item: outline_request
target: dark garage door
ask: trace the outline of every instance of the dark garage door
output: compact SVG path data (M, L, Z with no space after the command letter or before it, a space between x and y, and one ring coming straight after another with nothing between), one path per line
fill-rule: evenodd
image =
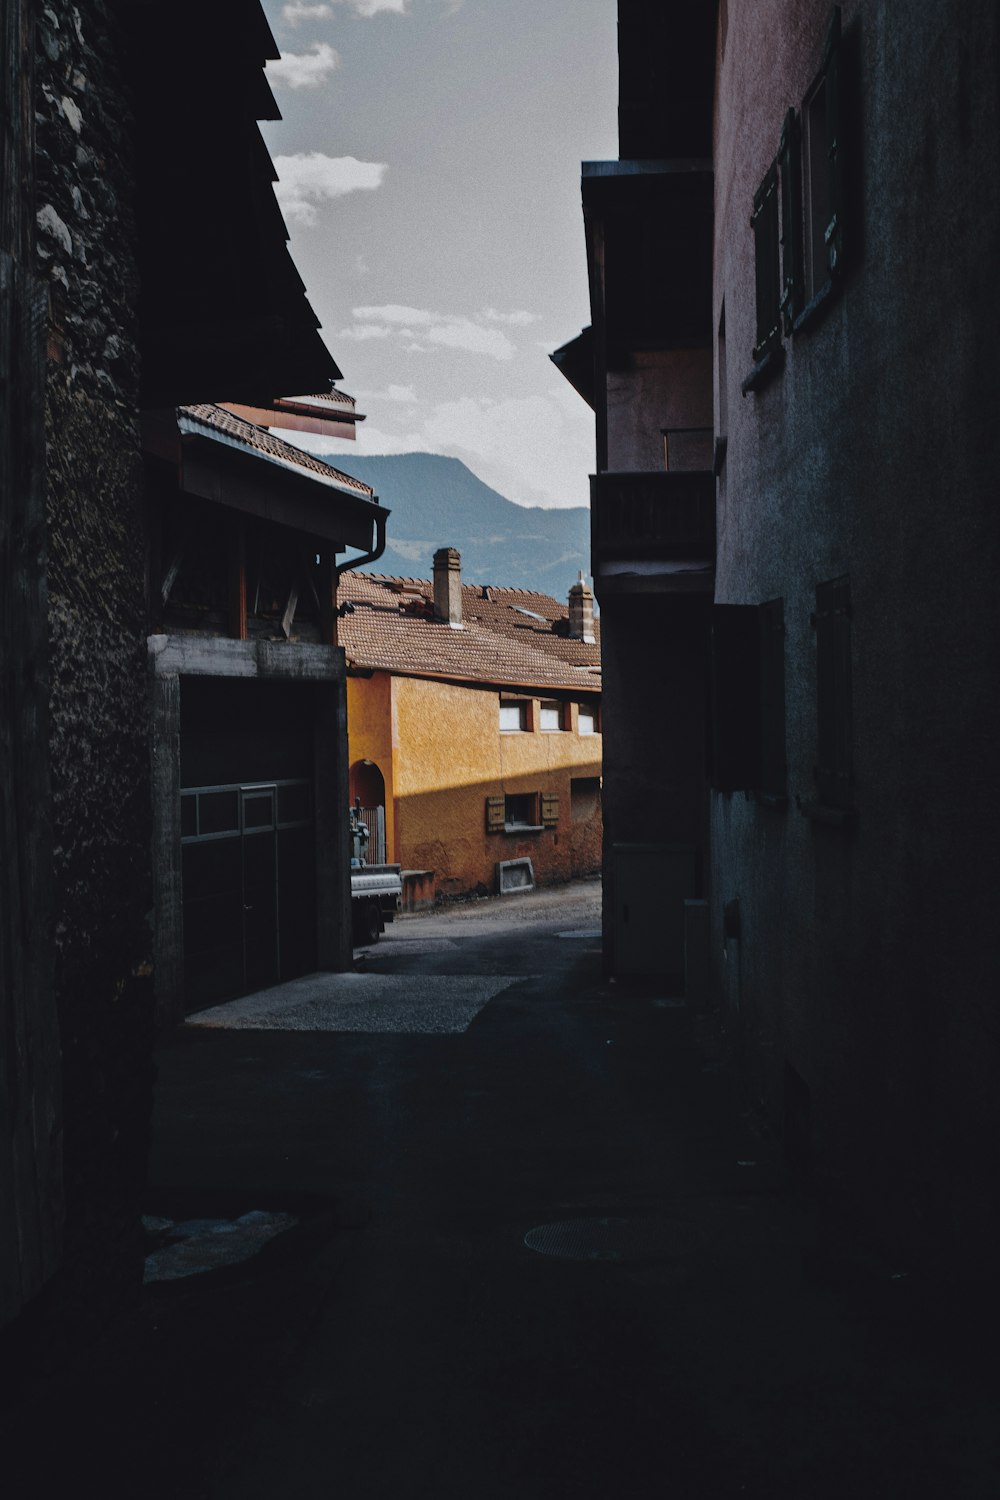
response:
M189 1011L311 971L316 965L316 870L313 804L313 702L311 688L292 685L185 678L181 692L181 817L186 1007Z

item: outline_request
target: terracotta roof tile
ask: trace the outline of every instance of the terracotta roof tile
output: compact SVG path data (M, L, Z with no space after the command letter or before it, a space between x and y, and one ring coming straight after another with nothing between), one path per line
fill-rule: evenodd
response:
M601 688L599 626L595 622L596 645L567 638L568 606L547 595L518 589L469 585L462 586L463 628L455 628L432 618L433 587L430 581L348 572L341 576L338 599L354 608L339 621L339 638L351 665L409 675L488 682L511 687L536 687L596 692Z
M318 457L282 440L267 429L256 425L219 406L210 404L196 404L178 408L180 412L252 450L284 463L288 463L328 480L369 500L375 498L372 488L335 468Z

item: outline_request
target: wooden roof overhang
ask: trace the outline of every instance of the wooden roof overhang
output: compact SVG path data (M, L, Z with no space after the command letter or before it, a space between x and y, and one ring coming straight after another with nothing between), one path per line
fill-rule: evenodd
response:
M376 501L343 486L330 477L297 467L294 463L247 448L234 439L181 413L178 417L179 438L178 485L181 492L266 520L327 544L338 554L351 546L367 553L375 550L384 533L389 511Z
M365 420L365 415L356 411L353 399L340 392L333 392L328 395L277 398L270 402L253 404L229 401L218 403L234 414L255 424L271 428L300 431L352 440L356 439L356 424Z
M706 159L643 160L583 162L581 181L593 323L600 361L607 368L627 367L636 350L709 346L711 342L713 195L713 163Z
M342 375L318 333L318 325L287 247L287 231L273 191L275 172L256 121L281 118L262 67L279 53L258 0L135 0L116 6L125 30L134 106L139 252L142 404L146 409L202 401L266 403L288 391L323 390Z

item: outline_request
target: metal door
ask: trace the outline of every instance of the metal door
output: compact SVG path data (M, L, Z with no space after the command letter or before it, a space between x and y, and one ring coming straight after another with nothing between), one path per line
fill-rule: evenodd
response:
M244 985L249 992L277 982L280 970L278 923L278 896L276 835L277 789L275 784L241 788L241 826L242 832Z

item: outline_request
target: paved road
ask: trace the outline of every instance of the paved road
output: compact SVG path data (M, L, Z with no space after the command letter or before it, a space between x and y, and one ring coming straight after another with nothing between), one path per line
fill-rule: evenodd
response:
M300 1222L254 1259L227 1271L148 1289L130 1347L110 1346L81 1420L107 1495L374 1500L776 1500L992 1499L998 1490L991 1386L982 1371L955 1361L907 1309L905 1268L877 1267L860 1294L805 1274L817 1233L811 1205L793 1192L776 1152L707 1050L697 1021L666 994L630 995L600 979L599 887L587 884L398 921L348 984L256 1002L265 1030L239 1024L255 1007L241 1002L226 1025L190 1025L162 1054L148 1210L168 1218L287 1211ZM414 1026L405 1013L406 990L433 1025ZM322 1025L302 1030L310 1004ZM283 1002L295 1025L280 1030Z

